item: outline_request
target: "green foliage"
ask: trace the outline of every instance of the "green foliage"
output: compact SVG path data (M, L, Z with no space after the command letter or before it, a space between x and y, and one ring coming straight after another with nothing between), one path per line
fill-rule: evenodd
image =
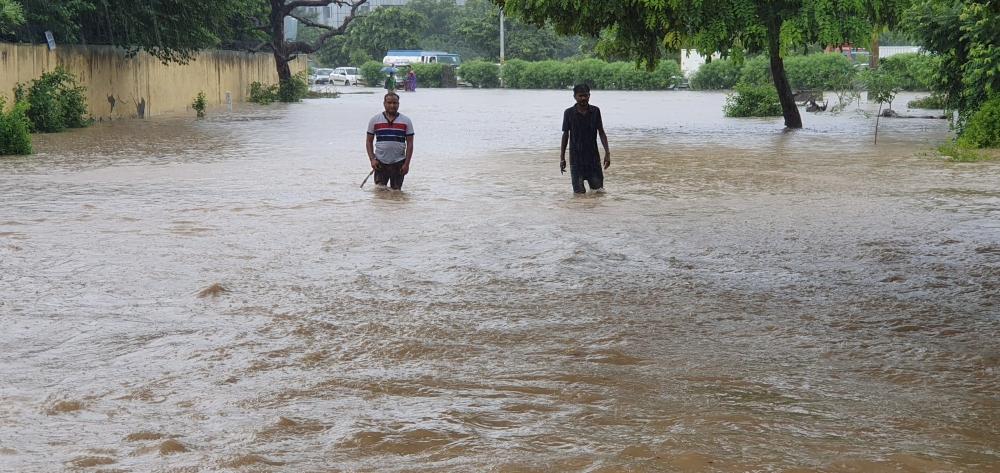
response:
M359 69L360 74L367 85L372 87L377 86L382 83L386 74L380 71L384 67L382 63L378 61L367 61Z
M874 102L881 104L887 104L890 109L892 102L897 94L902 90L900 86L901 81L899 77L889 70L885 70L881 69L869 70L863 71L860 75L860 79L868 94L868 100Z
M613 90L661 90L667 88L680 79L680 66L674 61L662 61L651 71L644 68L638 68L634 62L605 62L594 58L576 61L545 61L531 62L519 60L506 61L502 69L505 86L512 88L541 89L563 89L579 83L585 83L596 89Z
M27 116L28 103L21 101L15 102L9 112L4 113L5 100L0 96L0 155L26 155L32 153L31 137L30 133L31 123Z
M740 83L735 86L735 92L727 96L724 108L725 116L730 117L765 117L782 116L782 110L778 97L776 89L771 86Z
M226 40L252 35L255 17L263 11L258 0L170 0L156 1L112 0L22 0L26 21L25 26L15 29L15 39L28 42L43 41L42 32L52 30L59 41L65 43L109 44L122 47L132 54L143 50L165 62L189 62L199 50L217 46Z
M944 145L939 146L938 150L941 155L948 157L950 161L957 162L975 162L993 159L989 154L973 148L969 148L955 143L949 143Z
M773 83L771 76L769 61L767 57L758 55L745 61L740 71L740 83L756 85L772 85Z
M1000 148L1000 93L986 102L976 112L972 114L957 141L960 146L971 148Z
M204 118L207 105L206 97L203 91L199 91L191 106L196 112L197 118Z
M900 86L903 90L924 91L932 90L934 84L934 77L937 70L940 66L940 57L918 53L904 53L880 59L879 69L883 69L899 77Z
M913 100L908 102L907 107L913 109L942 109L946 108L946 99L941 93L932 93L931 95Z
M0 0L0 34L6 34L12 31L13 27L23 24L25 20L24 17L23 10L20 4L12 0Z
M437 88L442 86L443 69L446 67L453 67L435 63L431 64L413 64L412 66L417 78L418 84L423 87L428 87Z
M496 64L485 61L467 61L461 65L458 72L464 80L474 87L489 88L499 87L500 67Z
M1000 42L1000 3L995 1L957 0L920 0L909 11L904 25L925 49L940 56L940 66L937 71L934 90L943 93L947 100L947 109L959 111L958 129L960 133L967 120L991 96L1000 92L1000 50L997 46Z
M419 33L425 30L428 25L428 19L421 14L409 8L395 7L384 7L376 9L369 14L354 21L350 26L348 35L344 45L349 50L356 50L363 51L369 59L380 60L389 49L419 49Z
M691 79L690 84L690 88L698 90L709 90L730 89L740 80L740 69L734 60L726 59L717 59L701 66Z
M853 76L854 69L850 61L844 55L836 53L823 53L803 56L792 56L784 59L784 63L789 82L793 90L832 90L842 82L843 78Z
M42 132L58 132L68 128L78 128L87 126L90 122L85 116L87 112L85 93L86 89L82 86L78 85L75 77L60 66L53 71L44 73L37 79L33 80L27 91L19 84L15 92L16 100L25 99L28 105L27 115L31 122L33 131Z
M309 86L308 85L308 79L305 70L286 80L280 81L277 94L277 100L288 103L300 101L308 95Z
M250 84L249 96L248 100L253 103L265 105L272 103L278 100L278 85L276 84L269 85L256 81L255 81Z

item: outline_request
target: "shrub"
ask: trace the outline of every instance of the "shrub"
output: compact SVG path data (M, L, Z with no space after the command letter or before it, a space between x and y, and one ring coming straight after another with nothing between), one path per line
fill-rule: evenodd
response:
M790 85L793 90L815 90L819 91L834 90L842 84L843 80L853 78L855 71L850 61L844 55L836 53L823 53L801 56L792 56L784 59L786 74Z
M975 112L970 117L960 135L957 142L961 146L972 148L991 148L1000 147L1000 95L996 95L985 103Z
M927 91L932 89L934 85L934 76L940 65L940 57L917 53L904 53L880 59L879 64L879 69L883 69L899 77L900 87L904 90Z
M487 88L499 87L500 67L494 63L483 61L469 61L461 65L458 72L464 80L474 87Z
M308 77L306 72L302 71L285 81L280 81L278 89L278 94L277 98L282 102L298 102L307 96L309 88L308 83Z
M25 97L28 104L27 115L31 123L33 131L44 132L58 132L68 128L78 128L86 126L91 122L84 117L87 111L84 87L78 85L74 76L61 67L57 67L54 71L45 73L32 82L26 93L20 85L15 93L16 96Z
M972 162L983 161L991 159L991 156L976 149L966 147L956 143L949 143L938 147L938 150L941 155L948 157L950 161L957 162Z
M204 118L207 102L206 97L203 91L200 91L192 103L192 107L196 112L198 118Z
M932 93L931 95L913 100L908 102L907 107L915 109L944 109L947 107L946 102L946 95L939 93Z
M740 78L739 82L750 85L773 85L770 69L769 59L764 56L757 56L745 61L740 69Z
M384 67L382 63L377 61L366 61L360 68L360 72L367 86L372 87L376 87L383 82L386 75L380 71Z
M729 59L716 59L701 66L691 79L690 85L691 89L704 90L732 89L740 79L740 69L734 61Z
M782 111L776 89L771 85L765 85L741 83L735 86L735 92L727 96L724 110L726 117L763 117L782 116Z
M885 70L880 68L875 70L867 70L860 74L861 81L868 93L868 100L881 104L887 102L889 110L896 95L901 90L900 83L900 78L890 70Z
M250 84L249 97L248 101L255 103L266 105L276 101L278 97L278 85L268 85L255 81Z
M0 155L24 155L32 153L31 136L30 137L31 124L27 115L28 103L23 101L16 101L9 112L4 112L5 100L0 96Z
M412 66L417 78L418 84L423 87L428 87L437 88L442 87L442 81L444 65L442 64L434 63L426 64L421 63L417 64L413 64Z

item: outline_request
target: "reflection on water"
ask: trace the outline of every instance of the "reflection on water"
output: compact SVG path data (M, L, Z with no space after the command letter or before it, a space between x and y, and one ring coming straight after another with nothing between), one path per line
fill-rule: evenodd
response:
M401 110L415 120L416 154L402 193L358 187L368 170L363 146L366 120L381 109L378 93L216 113L201 121L185 117L103 123L88 129L35 137L38 155L0 159L0 470L234 471L993 471L1000 460L1000 354L995 345L1000 332L1000 170L995 163L952 164L929 153L949 132L940 120L882 120L878 147L872 144L872 120L859 113L804 115L805 129L783 133L779 119L723 119L721 93L595 91L592 101L602 108L613 151L605 195L572 196L568 175L558 174L559 117L573 101L569 91L424 90L403 96Z

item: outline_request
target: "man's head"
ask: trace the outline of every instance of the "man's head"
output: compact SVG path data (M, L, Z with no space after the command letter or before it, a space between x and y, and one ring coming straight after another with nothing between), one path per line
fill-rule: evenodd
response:
M586 84L577 84L573 90L576 101L579 106L588 105L590 96L590 87Z
M392 91L385 93L383 104L384 106L385 112L391 115L394 115L398 113L399 105L399 95Z

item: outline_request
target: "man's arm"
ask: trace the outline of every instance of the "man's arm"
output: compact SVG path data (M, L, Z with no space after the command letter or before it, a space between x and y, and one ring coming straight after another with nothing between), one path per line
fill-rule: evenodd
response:
M562 135L561 141L560 152L560 171L564 173L566 166L565 154L569 138L569 131L564 131Z
M374 153L374 135L370 133L366 135L366 149L367 153L372 169L377 169L378 163Z
M603 127L598 129L598 130L601 141L605 151L604 164L604 169L608 169L611 163L609 146L608 139Z
M407 135L405 139L406 141L406 145L405 158L404 163L401 169L401 173L405 176L408 172L410 163L412 157L413 151L414 135Z

